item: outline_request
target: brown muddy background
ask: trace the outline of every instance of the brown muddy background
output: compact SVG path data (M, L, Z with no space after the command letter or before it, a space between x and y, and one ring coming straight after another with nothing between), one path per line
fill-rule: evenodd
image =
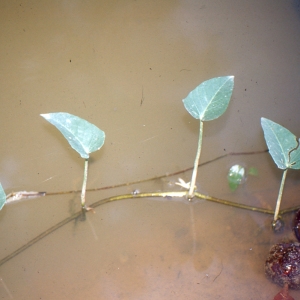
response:
M0 180L6 192L25 190L55 192L81 189L84 162L57 130L40 117L41 113L64 111L77 115L93 123L105 131L107 137L103 149L91 155L88 188L102 187L135 181L175 172L192 166L196 150L199 124L185 110L181 100L202 81L218 76L235 75L235 88L228 110L220 119L204 124L204 136L201 162L207 161L230 152L258 151L266 148L260 124L260 117L270 118L300 136L300 83L300 11L298 1L194 1L113 1L2 1L0 5L0 126ZM270 229L271 217L203 201L188 203L181 199L157 201L153 199L132 199L105 204L97 208L95 214L89 213L85 222L72 221L0 266L0 299L9 299L272 299L280 288L268 281L264 274L264 262L271 245L278 241L294 239L290 226L292 215L285 215L286 230L276 237ZM230 156L200 168L197 183L199 192L234 201L274 209L282 172L278 170L268 154L243 156ZM79 210L80 194L68 194L35 199L5 206L0 213L0 260L41 233ZM178 176L87 194L87 202L91 203L109 196L131 193L135 189L145 191L180 190L174 184ZM227 186L226 175L230 166L237 163L258 169L259 177L251 177L233 194ZM299 173L291 171L288 175L282 207L299 205ZM180 176L188 182L191 174L187 172ZM291 291L292 297L300 298L299 292Z

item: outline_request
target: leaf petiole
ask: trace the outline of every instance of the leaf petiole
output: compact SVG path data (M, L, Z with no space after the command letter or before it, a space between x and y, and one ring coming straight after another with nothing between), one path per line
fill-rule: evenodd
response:
M85 201L86 189L87 180L88 172L88 159L89 158L85 159L84 169L83 182L81 194L81 205L83 210L87 210Z
M202 146L203 128L203 123L200 119L200 124L199 135L197 151L196 156L194 163L194 166L191 180L190 185L189 191L187 196L189 201L191 201L194 196L195 185L196 181L198 168L201 151Z
M287 171L289 169L285 169L283 173L282 179L281 182L280 187L276 204L276 206L274 214L273 224L278 220L278 216L279 214L281 201L283 193L283 190L285 182Z

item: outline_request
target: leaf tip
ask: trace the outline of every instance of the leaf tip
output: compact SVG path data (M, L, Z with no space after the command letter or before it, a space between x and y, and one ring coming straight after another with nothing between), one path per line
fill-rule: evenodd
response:
M39 115L46 119L49 119L49 114L41 114Z
M269 120L263 117L261 117L261 125L262 125L268 121Z
M235 76L234 75L230 75L228 76L224 76L226 77L228 81L232 81L234 84L234 80Z

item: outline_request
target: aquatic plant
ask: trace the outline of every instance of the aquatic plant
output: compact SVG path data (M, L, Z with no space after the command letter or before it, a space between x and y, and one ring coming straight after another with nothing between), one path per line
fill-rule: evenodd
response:
M244 183L247 179L247 175L257 176L258 174L258 172L256 168L252 167L249 168L249 170L246 170L243 166L239 165L233 165L229 170L227 177L228 184L231 191L235 191L238 187L240 185Z
M226 110L228 106L232 93L234 85L234 76L226 76L220 77L213 78L202 83L189 93L187 97L183 101L184 105L186 109L195 119L199 119L200 123L199 135L197 151L196 156L194 163L194 167L191 180L189 186L188 199L190 200L194 197L195 184L197 175L197 171L201 152L203 132L203 122L212 120L216 119L222 115Z
M275 230L278 225L278 218L282 196L286 177L288 169L300 169L300 151L299 142L294 134L284 127L270 120L265 118L261 118L261 125L263 129L264 135L270 154L277 166L279 168L284 170L277 199L273 222L272 225Z
M105 140L105 133L94 125L85 120L71 114L62 112L42 114L40 115L56 127L63 135L67 140L73 149L79 153L81 157L85 159L83 182L81 194L81 205L83 210L89 210L85 203L86 185L87 181L88 169L88 164L89 154L100 149L103 145Z
M0 210L2 209L5 204L6 200L6 195L0 182Z

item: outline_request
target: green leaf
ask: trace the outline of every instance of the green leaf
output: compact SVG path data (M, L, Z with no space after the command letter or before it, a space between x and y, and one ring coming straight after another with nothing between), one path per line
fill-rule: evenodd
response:
M73 149L77 151L81 156L81 157L86 159L89 158L89 154L95 151L100 149L104 143L105 137L105 133L94 125L85 120L71 114L62 112L55 113L41 114L46 120L52 124L62 133L69 143Z
M293 169L300 169L300 146L299 148L300 138L298 141L298 148L295 149L291 151L290 156L290 168Z
M265 118L261 118L261 125L263 129L265 138L269 151L269 152L272 157L274 161L280 169L295 168L295 169L299 168L299 150L295 151L298 146L298 142L295 135L291 133L288 129L270 120ZM292 160L289 159L291 155Z
M245 168L239 165L235 165L231 167L228 173L227 178L231 191L235 191L240 184L244 182L245 182L246 178L245 173Z
M234 83L234 76L226 76L224 77L218 77L205 81L188 94L188 95L183 101L184 105L186 109L193 117L202 121L206 121L213 120L217 118L223 114L226 110L228 106L232 94Z
M6 195L0 182L0 210L2 209L5 204L6 200Z

